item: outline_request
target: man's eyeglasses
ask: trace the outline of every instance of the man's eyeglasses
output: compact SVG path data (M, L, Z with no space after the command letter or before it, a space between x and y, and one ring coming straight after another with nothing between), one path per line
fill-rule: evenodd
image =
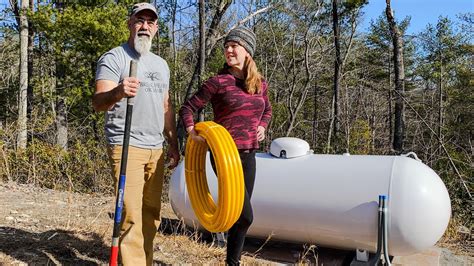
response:
M152 19L150 19L136 18L135 23L135 25L140 26L144 25L145 23L149 25L150 26L155 26L157 21L158 20Z

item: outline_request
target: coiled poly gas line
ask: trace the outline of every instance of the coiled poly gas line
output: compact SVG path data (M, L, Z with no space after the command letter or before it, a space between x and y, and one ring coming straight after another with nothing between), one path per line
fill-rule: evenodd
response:
M228 230L237 220L240 216L243 207L244 197L244 186L243 172L240 157L236 146L228 131L220 125L211 121L196 123L195 129L199 136L203 137L207 141L204 143L199 143L192 140L192 138L188 138L186 146L185 173L188 192L192 207L199 221L204 228L211 232L223 232ZM210 192L205 171L205 160L208 148L212 151L216 165L218 180L218 195L217 206L214 201Z

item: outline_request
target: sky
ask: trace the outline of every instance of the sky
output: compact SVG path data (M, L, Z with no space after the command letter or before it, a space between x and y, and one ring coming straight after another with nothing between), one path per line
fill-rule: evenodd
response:
M457 21L456 14L463 13L474 12L474 0L391 0L391 6L397 21L400 21L407 16L411 16L411 20L410 25L406 32L409 34L418 33L425 29L428 24L436 25L439 15L446 16L453 21ZM365 14L361 29L362 31L368 31L371 19L376 20L382 13L385 14L386 0L369 0L369 2L362 10Z
M411 23L407 31L408 34L417 33L425 29L428 23L435 25L440 15L445 16L456 22L456 14L470 12L474 12L474 0L391 0L391 5L396 19L400 21L407 16L411 16ZM371 19L375 20L378 17L385 11L386 1L384 0L369 0L369 2L362 10L365 14L360 30L368 31ZM0 10L10 5L8 0L0 0Z

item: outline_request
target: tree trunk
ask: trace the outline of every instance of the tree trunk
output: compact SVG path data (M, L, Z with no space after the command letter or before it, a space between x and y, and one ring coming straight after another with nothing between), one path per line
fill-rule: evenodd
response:
M206 57L206 38L205 33L206 35L205 28L205 1L203 0L199 0L199 50L198 67L199 71L198 76L198 86L202 83L205 65ZM198 115L199 121L204 121L205 119L205 115L202 108L198 111Z
M68 144L67 146L68 141L67 122L67 110L64 97L62 97L58 95L57 97L56 110L56 120L57 130L56 141L57 145L61 147L63 150L67 150Z
M388 138L387 143L386 147L390 147L390 145L393 139L393 116L392 107L393 103L392 80L392 72L391 55L390 57L391 52L389 52L388 61L389 65L388 66L388 74L389 72L388 79L388 92L387 96L388 106L387 115L389 139Z
M313 100L313 108L312 135L312 147L315 148L317 144L317 136L318 118L317 120L318 112L318 107L317 109L318 103L318 92L317 81L316 81L314 86L313 95L314 99Z
M25 149L27 142L27 100L28 78L28 20L26 14L29 7L29 0L25 1L21 1L20 22L20 84L18 102L18 124L17 147L20 149Z
M404 80L405 78L404 68L403 53L403 39L400 30L396 24L390 4L390 0L386 0L386 15L390 30L394 51L393 62L394 60L395 88L395 108L394 131L393 148L395 152L400 153L403 151L404 132L404 104L403 100L405 88Z
M438 110L438 129L437 131L439 139L441 142L443 139L442 131L443 123L444 123L443 120L443 61L441 57L440 60L441 63L440 68L439 86L438 99L438 105L439 103Z
M55 94L56 98L55 107L55 121L57 133L56 134L56 144L66 151L67 148L68 137L67 130L67 110L65 102L65 97L63 96L65 73L65 68L61 63L59 58L56 58L56 69L55 73L56 77L55 81Z
M198 65L199 73L198 82L200 83L202 82L205 64L206 58L206 43L205 16L205 1L203 0L199 0L199 53L199 60Z
M155 53L158 55L160 55L161 50L160 37L160 27L158 27L158 29L155 35L156 49ZM155 2L155 7L157 10L157 11L159 15L160 11L158 7ZM159 24L159 16L158 19L157 23Z
M55 108L52 109L55 110L55 121L57 133L56 134L56 144L64 150L67 150L68 137L67 124L67 110L65 101L67 101L63 95L65 74L65 67L61 61L61 58L56 55L55 62L55 77L55 96L56 100L54 104L55 104ZM67 3L57 1L55 4L57 9L61 12L66 7Z
M173 0L172 2L171 9L171 25L170 38L171 40L170 45L171 55L173 59L173 65L175 69L175 71L173 71L172 82L173 86L175 86L175 93L173 101L177 106L181 106L182 102L180 100L179 94L177 89L177 76L179 72L179 68L177 52L176 41L176 18L177 4L177 0Z
M340 29L338 19L338 15L337 0L332 0L332 11L333 33L335 49L334 74L333 81L333 97L332 106L333 108L330 125L331 129L329 129L328 142L327 147L329 148L331 145L331 139L336 140L338 136L340 127L339 123L338 110L338 96L339 90L340 70L341 64L340 41Z
M28 31L28 49L27 47L28 53L28 77L33 77L33 46L34 34L33 27L29 24ZM27 117L28 121L31 121L32 117L33 103L34 100L33 89L31 82L28 82L27 93ZM29 8L32 13L34 10L34 2L33 0L29 0Z

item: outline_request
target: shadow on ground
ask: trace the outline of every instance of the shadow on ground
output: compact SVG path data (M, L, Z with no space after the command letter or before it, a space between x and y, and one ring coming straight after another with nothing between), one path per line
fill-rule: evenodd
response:
M50 264L63 265L100 265L108 263L110 244L103 241L103 236L93 232L89 233L64 230L51 230L39 233L30 232L10 227L0 227L0 252L29 265L46 265ZM322 248L312 245L290 243L272 240L264 240L247 237L243 255L272 262L289 264L302 263L306 264L347 265L353 257L353 252ZM189 236L196 234L196 230L186 226L180 220L163 218L158 231L164 235L179 234ZM209 245L217 245L216 234L198 232L199 240ZM159 264L159 260L154 262Z
M355 255L354 251L341 250L319 247L314 245L283 242L271 239L267 240L247 237L245 243L243 255L276 263L291 264L295 264L300 263L314 265L332 265L336 266L345 265L349 265ZM180 220L174 219L163 218L160 225L159 232L165 235L178 234L190 236L198 233L200 240L210 245L217 245L217 235L204 232L199 232L195 229L187 226Z
M104 243L100 234L69 231L65 230L51 230L40 233L34 233L10 227L0 227L0 251L16 260L23 262L29 265L107 265L110 255L110 243ZM159 261L154 261L155 264L163 264Z
M106 263L105 258L108 258L108 253L109 249L98 234L92 233L84 233L78 234L77 232L64 230L51 230L40 233L34 233L10 227L0 227L0 251L13 258L29 265L46 265L51 263L55 264L78 265L94 265Z

